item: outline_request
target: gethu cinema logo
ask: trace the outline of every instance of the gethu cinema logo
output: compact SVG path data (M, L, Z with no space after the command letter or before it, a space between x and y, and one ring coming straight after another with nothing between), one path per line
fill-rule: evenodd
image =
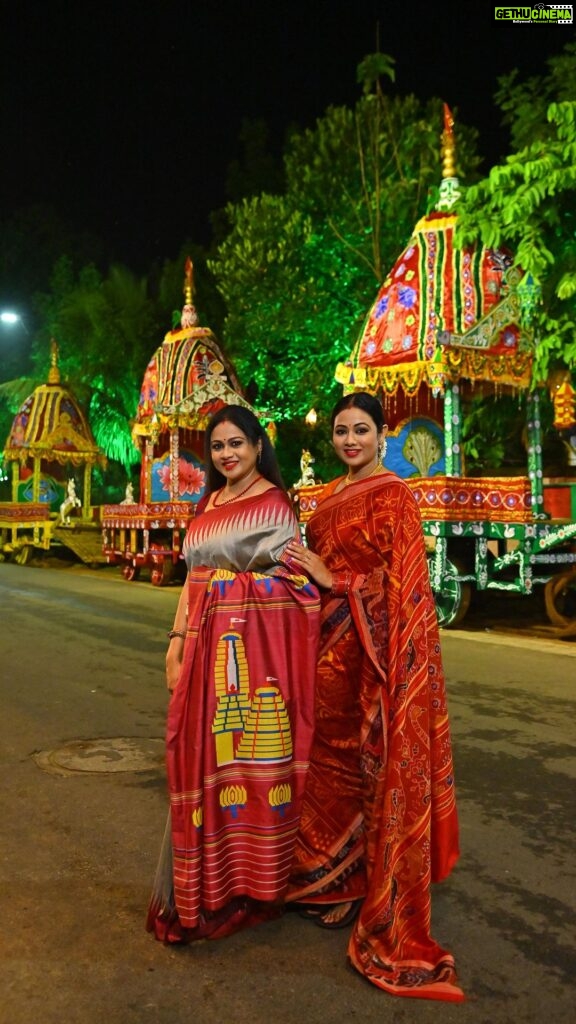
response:
M573 6L547 5L538 4L533 7L495 7L495 20L507 20L542 23L573 24Z

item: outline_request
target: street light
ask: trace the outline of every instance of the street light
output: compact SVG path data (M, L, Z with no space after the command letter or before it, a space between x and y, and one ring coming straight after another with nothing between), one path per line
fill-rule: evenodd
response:
M23 375L27 372L31 339L30 333L22 315L12 309L0 309L0 341L2 352L0 360L0 381L6 381Z
M13 326L16 324L20 324L26 333L28 333L26 326L22 317L20 314L10 310L4 310L0 312L0 321L7 326Z

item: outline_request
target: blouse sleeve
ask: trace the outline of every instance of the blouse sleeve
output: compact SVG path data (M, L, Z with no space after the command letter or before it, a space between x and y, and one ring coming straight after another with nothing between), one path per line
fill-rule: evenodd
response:
M290 542L301 539L297 521L288 499L279 506L281 510L273 519L261 523L259 529L255 530L251 538L252 549L246 567L246 571L260 571L265 572L275 565L287 564L287 560L284 554L285 549Z
M266 571L275 565L286 563L283 553L288 544L299 536L296 522L291 523L288 516L285 521L278 525L273 529L264 530L253 537L253 547L246 567L246 571Z

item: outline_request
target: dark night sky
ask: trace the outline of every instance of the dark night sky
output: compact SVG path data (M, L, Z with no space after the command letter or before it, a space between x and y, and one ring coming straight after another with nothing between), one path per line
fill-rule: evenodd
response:
M36 202L50 203L77 226L99 233L109 255L143 271L154 261L175 256L183 239L209 240L208 213L223 204L226 166L238 153L238 133L242 117L264 117L279 149L286 124L312 125L329 104L353 103L358 96L355 68L363 56L376 50L376 25L380 25L380 49L396 58L398 93L414 92L422 99L437 95L459 110L461 119L480 128L482 149L493 163L507 147L492 100L497 77L518 66L525 75L543 73L546 61L574 37L574 27L502 25L494 20L494 6L486 2L405 3L388 0L297 0L293 3L253 0L57 0L0 0L0 123L2 143L0 213Z

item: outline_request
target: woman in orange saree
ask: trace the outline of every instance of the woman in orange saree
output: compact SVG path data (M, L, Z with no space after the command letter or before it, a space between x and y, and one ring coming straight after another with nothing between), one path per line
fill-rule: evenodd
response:
M167 657L167 684L172 693L168 711L166 751L170 814L148 916L148 929L164 942L187 942L201 938L217 938L280 914L289 879L313 731L313 696L319 626L319 601L316 587L283 555L288 544L300 535L290 500L283 489L273 449L258 419L247 409L229 405L215 414L207 428L208 492L189 528L183 549L189 573L178 605Z
M324 927L339 927L356 918L347 953L353 966L373 984L395 995L454 1001L465 998L456 980L453 956L431 937L431 882L446 879L459 857L458 832L449 726L436 615L428 575L420 512L406 483L382 468L381 451L385 430L380 403L370 395L355 392L338 402L333 415L333 444L349 472L325 487L320 505L307 525L309 551L288 550L323 590L321 645L316 687L315 735L288 900L300 905L302 914Z

